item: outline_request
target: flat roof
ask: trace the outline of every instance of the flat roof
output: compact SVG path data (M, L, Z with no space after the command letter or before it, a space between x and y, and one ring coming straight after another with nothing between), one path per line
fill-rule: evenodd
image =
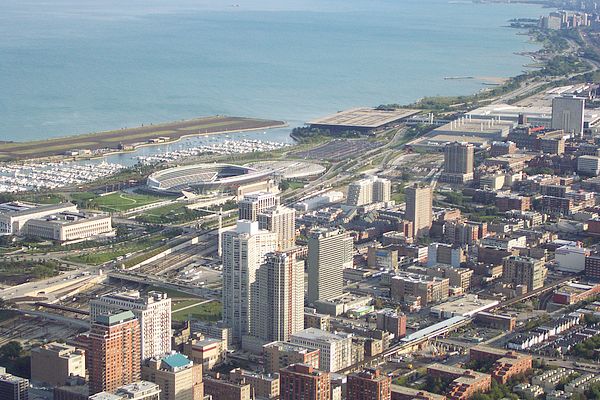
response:
M425 391L403 386L392 384L391 387L391 391L394 393L398 393L402 394L416 397L420 394L425 396L433 400L439 400L446 399L445 395L440 395Z
M437 313L457 313L463 316L469 316L478 312L486 310L499 304L499 301L495 300L483 299L477 297L479 296L472 294L467 294L467 295L432 307L430 311Z
M10 202L8 203L0 204L0 213L9 216L22 216L41 212L45 212L52 213L53 211L57 211L62 210L66 208L75 207L75 205L71 203L45 204L39 204L19 202Z
M455 131L458 134L467 134L474 133L494 135L513 128L516 124L512 121L469 118L461 118L434 129L432 133L444 133L452 135Z
M354 108L309 121L308 124L313 125L321 125L342 126L368 128L375 128L418 114L422 110L408 109L380 110L369 108Z
M496 104L494 105L489 105L478 108L466 114L471 116L474 118L489 118L512 119L516 120L520 114L522 114L529 118L536 119L542 121L546 120L551 123L552 115L552 106L522 106L503 104ZM585 108L584 113L584 120L587 122L593 122L600 117L598 110Z
M292 339L296 338L314 341L333 342L347 339L343 336L342 336L315 328L308 328L301 331L297 332L292 335Z
M408 342L426 337L440 330L448 328L465 321L469 319L463 316L455 316L450 318L430 326L415 332L409 335L401 340L405 342Z

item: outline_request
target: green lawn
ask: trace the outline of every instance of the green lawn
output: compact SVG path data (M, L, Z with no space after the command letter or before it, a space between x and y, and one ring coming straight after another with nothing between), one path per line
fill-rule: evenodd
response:
M188 222L198 219L206 214L205 212L192 210L188 209L184 204L171 204L148 210L135 217L139 221L152 224L168 224Z
M146 291L156 291L165 293L178 305L186 301L192 301L188 304L192 304L197 302L202 301L201 297L196 300L187 300L179 301L176 299L187 299L195 297L193 294L191 294L172 289L151 285L146 288ZM174 308L175 303L171 308ZM179 306L176 308L180 308Z
M133 253L151 248L158 243L157 238L149 238L141 240L116 244L111 248L103 251L71 256L65 258L69 261L94 265L99 265L125 255L129 253Z
M101 196L88 200L88 207L95 208L105 211L114 211L118 212L130 210L133 208L139 207L158 202L165 199L158 197L145 194L127 193L117 192L105 196Z
M179 312L172 312L172 319L178 321L184 321L192 319L207 321L217 321L221 319L222 309L221 303L217 301L212 301L214 302L207 303L183 310Z

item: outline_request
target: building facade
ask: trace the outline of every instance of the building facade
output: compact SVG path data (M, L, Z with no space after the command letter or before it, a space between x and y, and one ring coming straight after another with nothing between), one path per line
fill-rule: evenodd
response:
M203 400L204 396L202 372L202 364L196 364L185 356L179 353L175 353L161 357L155 357L144 361L141 370L141 375L143 380L152 382L158 385L160 389L160 400Z
M266 343L276 341L287 341L296 332L304 329L304 263L297 259L295 249L284 252L267 253L264 264L260 266L256 274L256 280L252 287L253 305L252 317L253 321L251 335Z
M351 267L353 263L353 239L346 233L336 229L316 229L310 232L308 243L308 302L313 303L318 300L329 300L343 295L343 272L344 268Z
M280 203L280 198L276 194L265 192L260 192L246 195L238 204L239 212L239 219L241 220L258 221L258 214L259 214L269 209L277 207Z
M432 188L427 186L418 186L416 183L414 186L405 188L406 202L406 219L413 223L413 236L418 237L428 234L431 226L433 217L432 212L433 201Z
M331 400L331 383L329 373L317 370L310 366L302 364L293 364L280 371L280 400Z
M295 247L296 229L295 223L296 215L295 210L284 206L277 206L277 207L266 210L258 214L259 228L273 232L277 234L277 251L284 251Z
M85 378L86 376L85 351L65 344L54 342L31 349L31 381L34 383L47 386L64 386L69 378L77 376Z
M252 288L256 281L256 275L259 268L265 261L266 254L273 252L277 249L277 234L260 229L257 221L239 220L235 230L223 232L222 239L223 283L223 320L231 328L233 344L237 345L241 344L242 337L249 335L254 331L252 316L253 305Z
M371 369L348 375L347 386L347 400L391 400L391 378L377 370Z
M546 277L547 271L543 261L529 257L513 256L509 256L504 259L503 264L503 269L502 280L506 283L511 283L516 286L521 285L526 285L528 291L535 290L543 286Z
M319 349L319 362L321 371L335 372L345 368L352 364L352 339L350 335L344 334L336 334L313 328L307 328L291 336L291 343L303 346L312 349Z
M92 323L89 339L89 380L90 394L106 391L111 392L124 385L136 382L140 379L141 347L141 335L139 321L131 311L123 311L112 314L104 314L96 316Z
M93 320L100 315L107 314L116 310L130 310L135 316L139 320L141 332L141 353L142 359L161 356L171 351L171 300L166 293L153 291L144 296L136 291L109 294L90 301L90 317Z

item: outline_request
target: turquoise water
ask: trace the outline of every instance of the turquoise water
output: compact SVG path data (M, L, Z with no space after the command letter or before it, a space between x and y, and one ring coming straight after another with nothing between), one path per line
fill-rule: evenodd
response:
M383 103L407 103L426 95L469 94L484 87L479 82L444 80L444 76L510 76L520 73L529 59L513 53L537 48L516 30L505 27L511 17L538 17L544 11L538 6L509 4L499 5L441 0L229 0L225 1L187 0L1 0L0 5L0 140L26 140L109 129L216 114L241 115L285 120L295 125L318 116L353 106L373 106Z

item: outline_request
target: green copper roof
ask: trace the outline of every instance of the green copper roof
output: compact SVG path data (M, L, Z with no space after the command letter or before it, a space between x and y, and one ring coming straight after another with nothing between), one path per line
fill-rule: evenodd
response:
M111 314L99 315L96 318L96 322L106 325L114 325L128 320L135 319L135 315L130 311L121 311L116 313Z
M167 364L169 367L174 369L177 368L181 368L189 365L192 362L184 355L179 353L175 353L165 357L162 360L162 362Z

